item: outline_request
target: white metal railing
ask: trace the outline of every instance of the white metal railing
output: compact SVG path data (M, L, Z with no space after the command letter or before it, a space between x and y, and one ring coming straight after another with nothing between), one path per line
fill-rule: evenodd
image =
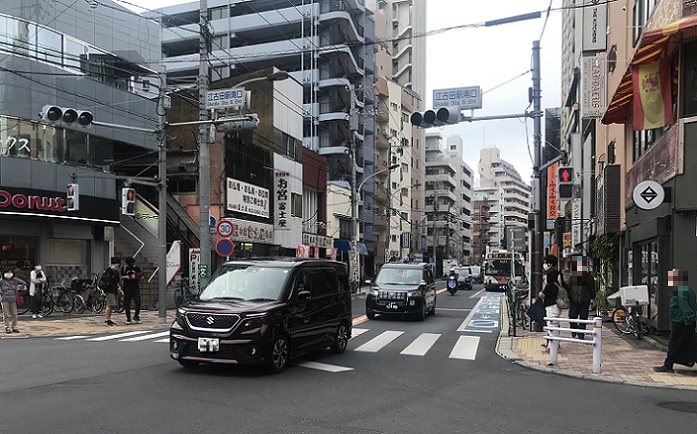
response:
M592 372L596 374L601 373L602 345L602 318L596 317L591 320L586 320L565 318L545 317L544 320L550 323L557 323L562 322L580 324L592 324L592 330L566 328L555 326L545 326L544 330L548 330L550 334L544 338L548 340L548 346L550 350L550 365L557 365L558 361L558 356L559 342L566 342L584 344L588 344L593 346L593 362ZM561 337L559 332L569 332L584 335L591 334L593 339L589 340Z

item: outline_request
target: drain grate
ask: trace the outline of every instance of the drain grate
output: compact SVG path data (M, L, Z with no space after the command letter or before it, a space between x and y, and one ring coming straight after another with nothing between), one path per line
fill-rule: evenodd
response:
M663 402L658 404L659 407L676 411L682 412L693 413L697 414L697 402L683 402L677 401L679 402Z

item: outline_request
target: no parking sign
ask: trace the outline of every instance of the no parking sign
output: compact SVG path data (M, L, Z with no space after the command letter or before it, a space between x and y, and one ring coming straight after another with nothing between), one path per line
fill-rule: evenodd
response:
M229 239L225 238L220 240L216 243L216 250L219 255L223 257L227 257L231 255L234 251L234 244Z

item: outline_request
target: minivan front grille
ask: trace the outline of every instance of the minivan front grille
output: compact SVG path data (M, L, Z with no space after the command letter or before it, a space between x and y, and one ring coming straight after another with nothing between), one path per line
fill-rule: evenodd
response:
M231 331L236 326L240 319L239 315L231 314L194 313L190 312L186 314L187 322L191 329L195 330L210 331Z
M406 300L406 292L402 291L378 291L378 299L382 301L382 300L397 301L402 301Z

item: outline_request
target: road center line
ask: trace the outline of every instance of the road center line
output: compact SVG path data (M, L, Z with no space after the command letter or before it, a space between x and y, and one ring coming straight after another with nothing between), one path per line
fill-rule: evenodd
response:
M482 289L477 292L469 297L471 299L473 299L479 297L485 290L486 289Z

